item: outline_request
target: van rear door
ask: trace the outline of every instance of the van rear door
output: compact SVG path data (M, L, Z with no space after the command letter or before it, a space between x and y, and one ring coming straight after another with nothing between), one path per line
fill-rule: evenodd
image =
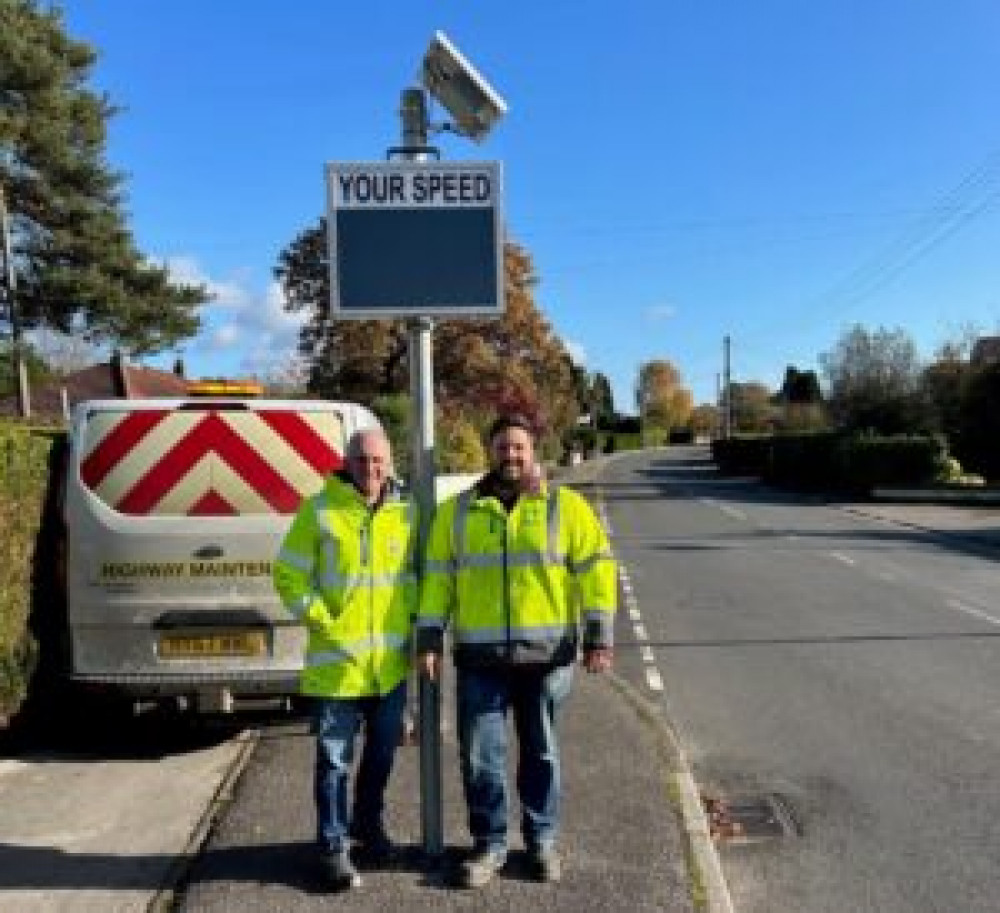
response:
M192 692L214 683L235 693L286 693L293 691L302 660L304 635L276 599L271 582L271 563L298 504L321 488L324 477L341 465L347 431L343 406L313 401L159 401L117 400L81 404L74 413L66 508L68 535L68 592L74 678L119 685L135 696Z

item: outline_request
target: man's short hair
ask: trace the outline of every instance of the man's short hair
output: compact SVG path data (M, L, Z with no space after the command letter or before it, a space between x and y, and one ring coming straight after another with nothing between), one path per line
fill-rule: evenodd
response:
M361 452L363 440L368 436L372 436L385 442L390 461L392 457L391 452L391 444L385 432L380 428L372 426L359 429L353 432L348 442L346 450L346 455L348 459L356 459Z
M488 432L488 440L492 442L496 436L509 429L516 428L523 430L528 433L533 442L538 434L533 422L525 415L521 413L509 413L497 417L491 425Z

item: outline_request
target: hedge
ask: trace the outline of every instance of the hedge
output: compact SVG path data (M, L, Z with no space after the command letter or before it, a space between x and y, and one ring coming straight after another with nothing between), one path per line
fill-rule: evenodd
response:
M923 485L932 483L940 474L947 458L946 448L939 438L929 436L905 435L890 436L850 435L832 431L824 431L762 436L742 436L714 441L712 445L713 458L723 473L760 476L770 483L798 490L825 491L856 494L869 492L877 485Z
M14 713L26 695L27 685L38 659L38 644L29 627L33 591L38 583L33 577L36 554L49 485L50 465L55 445L63 439L63 433L0 422L0 522L6 547L4 561L0 562L0 718ZM46 569L38 575L51 579L51 569Z

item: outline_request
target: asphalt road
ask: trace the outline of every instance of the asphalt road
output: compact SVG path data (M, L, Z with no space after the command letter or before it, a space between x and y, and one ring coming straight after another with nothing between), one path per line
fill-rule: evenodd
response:
M631 590L632 637L619 644L620 667L667 707L701 787L715 796L779 796L790 811L791 831L782 838L723 846L723 867L739 913L931 913L995 913L1000 907L1000 562L958 541L852 515L838 508L772 493L755 482L718 479L701 449L689 448L621 457L607 467L601 482L616 548Z

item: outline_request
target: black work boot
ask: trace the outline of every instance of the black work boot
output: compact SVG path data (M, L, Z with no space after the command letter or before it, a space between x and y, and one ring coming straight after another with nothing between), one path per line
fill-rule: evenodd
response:
M324 876L332 888L342 890L360 887L362 883L361 877L352 862L347 849L333 850L323 850L320 857L320 863Z

